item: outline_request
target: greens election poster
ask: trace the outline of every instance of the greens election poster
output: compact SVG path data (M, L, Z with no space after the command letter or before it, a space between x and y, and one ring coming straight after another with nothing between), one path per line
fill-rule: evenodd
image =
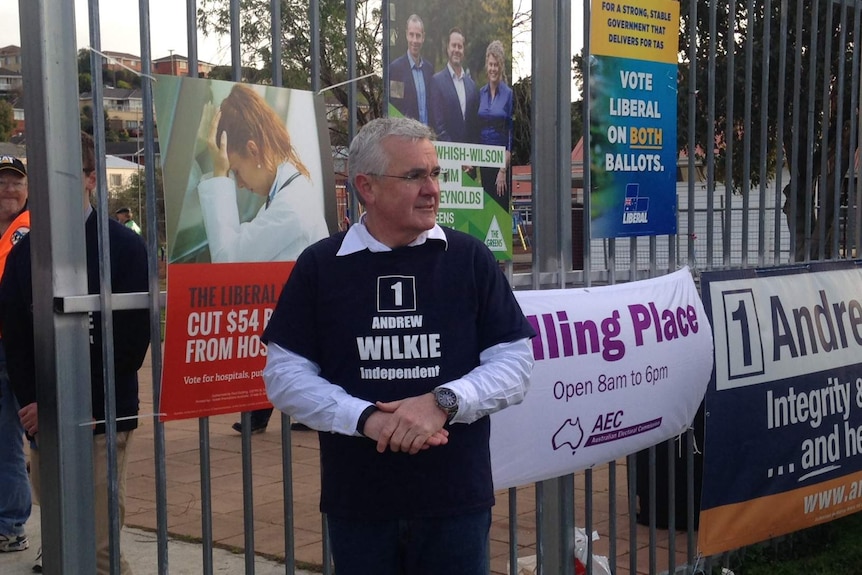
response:
M596 9L592 12L590 137L591 141L591 237L600 238L676 234L677 96L677 40L679 17L679 3L672 0L650 0L636 3L605 0L593 3Z

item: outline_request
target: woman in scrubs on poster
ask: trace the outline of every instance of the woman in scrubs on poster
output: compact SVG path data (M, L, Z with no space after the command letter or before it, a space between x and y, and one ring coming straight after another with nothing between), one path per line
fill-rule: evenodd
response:
M245 85L236 84L211 119L207 146L213 165L212 177L202 180L197 186L212 262L293 261L309 245L329 235L324 216L322 197L311 181L310 174L293 147L283 121L260 95ZM236 194L240 187L267 199L254 218L247 222L240 222Z

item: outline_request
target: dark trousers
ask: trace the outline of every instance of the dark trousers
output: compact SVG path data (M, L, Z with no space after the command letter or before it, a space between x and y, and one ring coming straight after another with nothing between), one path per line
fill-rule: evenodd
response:
M481 512L453 517L404 520L382 520L348 519L328 515L328 523L333 557L337 575L486 575L488 571L488 539L491 517L490 509Z

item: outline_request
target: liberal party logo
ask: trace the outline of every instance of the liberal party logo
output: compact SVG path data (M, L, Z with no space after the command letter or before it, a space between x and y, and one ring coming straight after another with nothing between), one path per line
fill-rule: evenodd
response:
M624 202L622 224L648 223L649 196L639 196L639 183L629 183L626 187L626 193Z
M14 246L30 232L30 227L22 226L14 231L10 238L11 244Z

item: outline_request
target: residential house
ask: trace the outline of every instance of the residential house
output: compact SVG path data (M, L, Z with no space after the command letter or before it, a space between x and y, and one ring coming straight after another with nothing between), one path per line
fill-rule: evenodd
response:
M169 54L171 55L152 61L153 73L160 74L178 76L187 76L189 71L188 59L184 56L177 54ZM207 78L215 65L210 63L198 60L198 77Z
M131 180L133 175L143 170L143 166L127 160L111 155L106 155L106 164L107 186L109 195L113 196L131 184Z
M124 69L131 69L140 72L141 68L141 61L140 57L132 54L105 50L103 53L106 58L104 68L108 71L112 71Z
M21 47L13 45L9 45L4 47L0 48L0 67L20 73L21 71Z
M23 90L23 82L21 73L7 68L0 67L0 98Z
M106 88L103 91L103 105L108 118L108 128L118 132L125 131L131 136L138 136L142 127L143 115L142 94L139 89L128 89ZM82 95L79 99L79 108L82 110L87 107L93 108L93 96L89 92Z

